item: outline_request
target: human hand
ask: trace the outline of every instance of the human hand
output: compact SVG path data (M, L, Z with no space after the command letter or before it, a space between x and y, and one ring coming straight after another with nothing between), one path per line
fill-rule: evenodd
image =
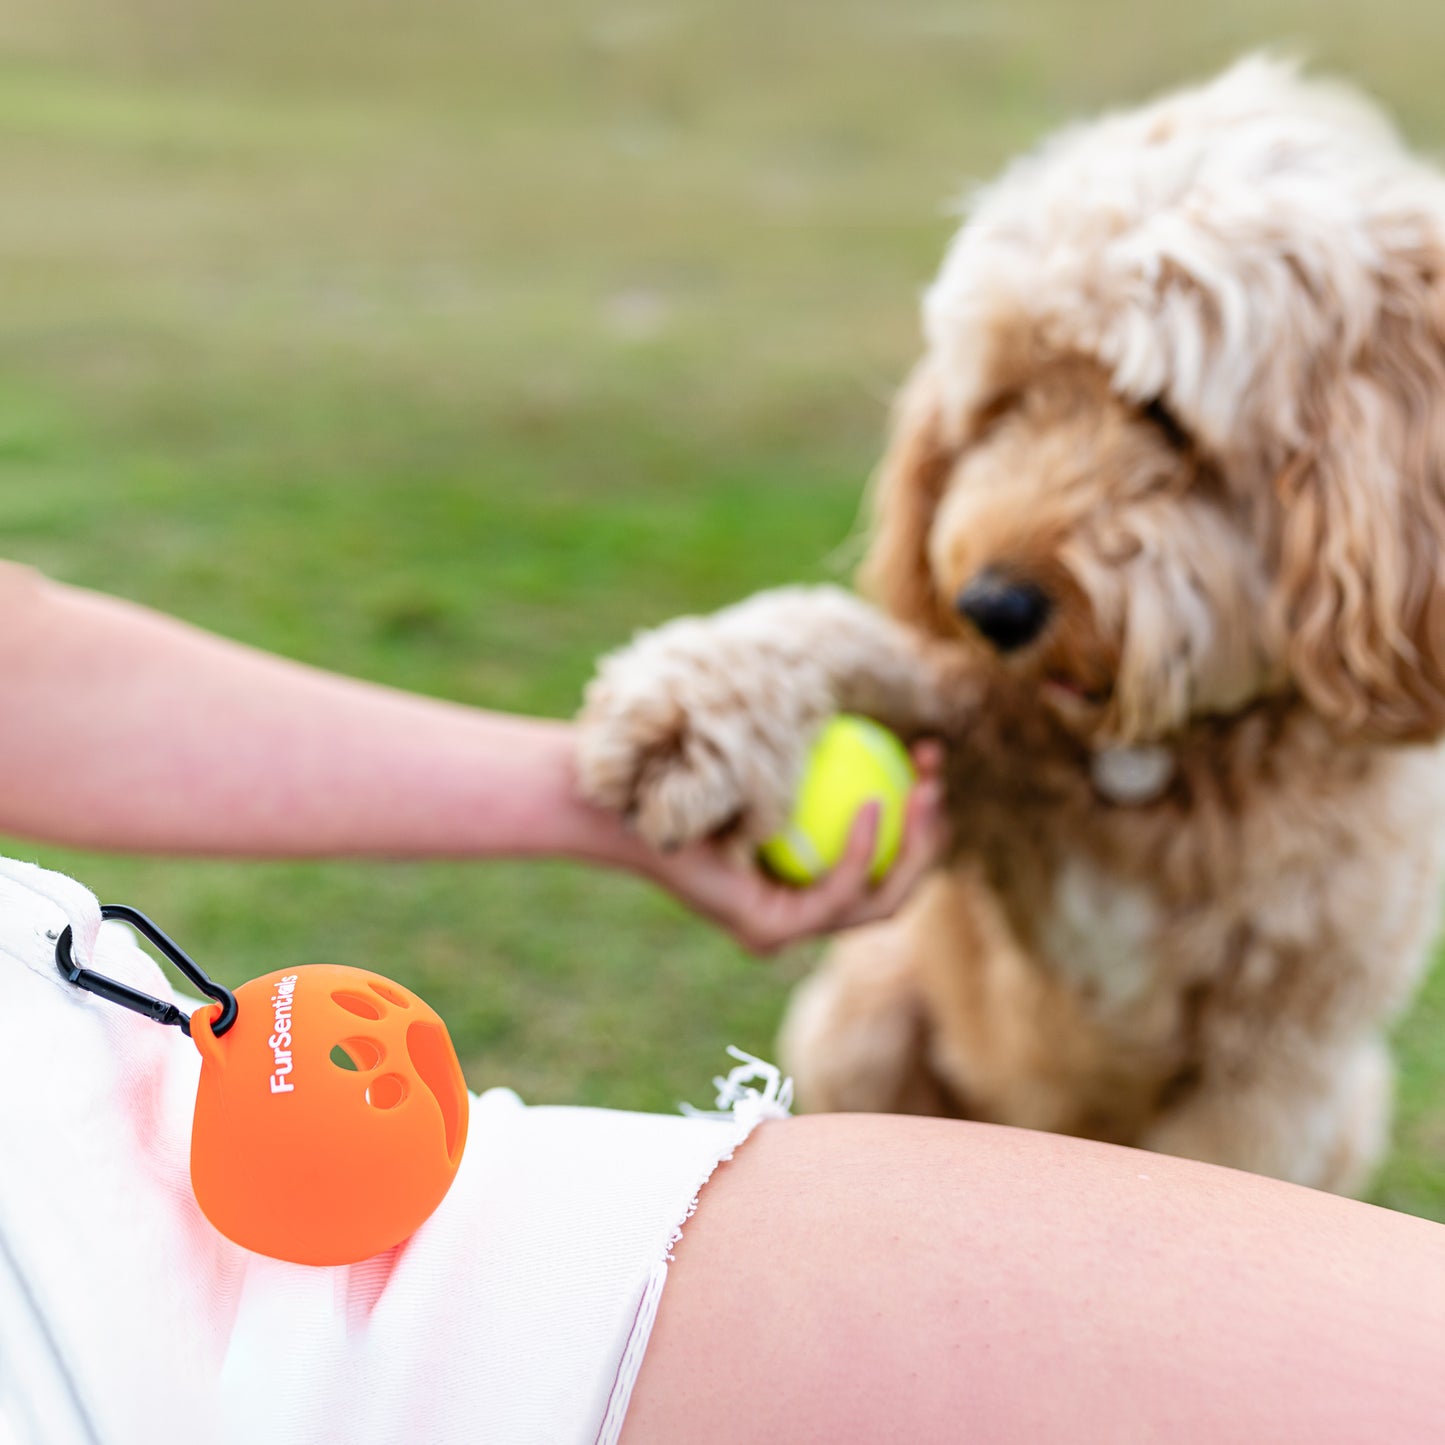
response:
M881 884L870 888L868 876L879 820L879 805L873 801L858 812L841 862L818 883L803 890L773 880L753 859L742 857L724 841L712 839L695 842L671 852L650 854L646 874L704 917L719 925L753 953L765 955L812 936L840 931L891 916L937 860L947 835L942 806L942 747L928 740L911 749L918 779L907 801L903 839L897 859Z

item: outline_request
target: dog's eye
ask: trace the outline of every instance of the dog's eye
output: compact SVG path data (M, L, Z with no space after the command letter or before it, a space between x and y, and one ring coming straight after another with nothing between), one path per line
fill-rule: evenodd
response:
M1161 398L1156 397L1145 405L1141 410L1142 417L1157 428L1172 448L1182 451L1188 450L1191 444L1190 436Z

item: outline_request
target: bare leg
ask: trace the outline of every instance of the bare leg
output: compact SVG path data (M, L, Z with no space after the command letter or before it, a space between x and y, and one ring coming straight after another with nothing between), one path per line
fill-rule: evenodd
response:
M656 1442L987 1442L1004 1441L1339 1442L1438 1439L1445 1402L1445 1227L1344 1199L1212 1166L1092 1142L977 1124L885 1116L831 1115L767 1124L709 1184L679 1246L623 1436L628 1445Z

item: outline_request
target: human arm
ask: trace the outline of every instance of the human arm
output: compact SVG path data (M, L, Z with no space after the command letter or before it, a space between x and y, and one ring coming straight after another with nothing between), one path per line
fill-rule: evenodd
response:
M0 674L6 682L0 717L0 830L35 839L100 850L244 857L567 857L625 868L651 878L761 950L823 927L861 921L889 897L862 892L868 854L858 846L828 884L801 894L783 890L706 842L667 856L645 847L612 815L580 801L575 784L574 733L568 724L496 714L326 673L221 638L133 604L50 581L25 568L0 563ZM924 796L897 882L905 882L928 862L937 810Z

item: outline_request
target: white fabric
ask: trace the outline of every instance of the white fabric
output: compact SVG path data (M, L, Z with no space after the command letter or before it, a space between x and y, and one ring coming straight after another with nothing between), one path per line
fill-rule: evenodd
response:
M728 1113L667 1117L573 1108L526 1108L510 1090L493 1090L474 1100L460 1175L438 1210L404 1246L354 1267L308 1268L261 1258L225 1241L200 1214L189 1185L188 1148L199 1056L185 1036L74 989L54 968L55 936L70 922L77 961L164 998L172 995L160 971L120 924L101 924L95 899L77 883L23 864L0 859L0 1274L0 1445L156 1442L382 1445L466 1441L476 1445L589 1445L616 1440L665 1278L667 1258L702 1184L761 1119L786 1113L787 1093L773 1071L750 1060L719 1084ZM744 1086L752 1076L767 1078L763 1091Z

